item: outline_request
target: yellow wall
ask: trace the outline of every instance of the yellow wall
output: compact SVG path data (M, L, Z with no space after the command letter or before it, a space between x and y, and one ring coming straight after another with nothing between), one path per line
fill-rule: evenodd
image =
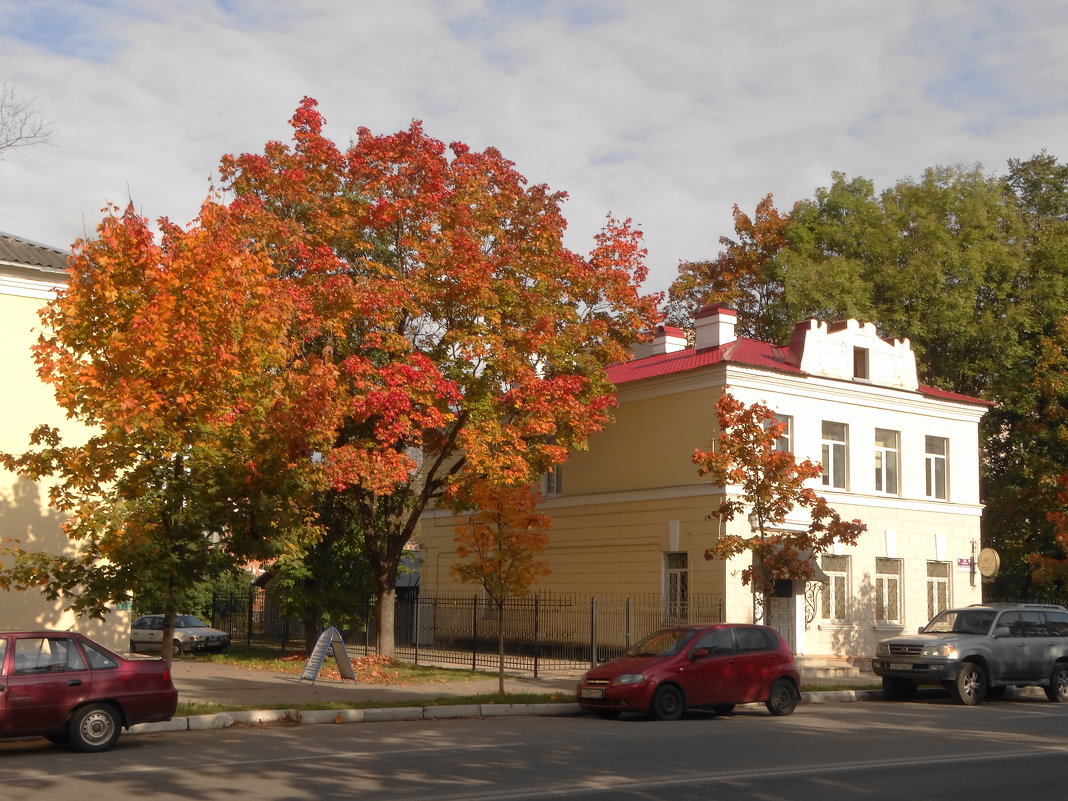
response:
M0 293L0 374L4 377L7 390L0 394L0 452L19 454L28 449L31 430L44 423L59 427L69 442L85 438L85 429L66 420L65 414L55 403L51 388L39 379L29 351L41 326L37 313L43 300ZM59 554L72 551L60 528L61 518L48 506L47 485L38 485L0 470L0 538L19 540L25 549ZM73 614L64 610L62 601L47 601L39 591L0 593L0 629L73 629L87 634L113 650L128 651L129 612L115 612L104 622L77 619Z
M572 495L703 484L691 459L696 448L709 449L716 426L715 405L719 396L718 390L704 389L629 401L615 410L616 422L589 439L589 450L573 453L564 467L565 493Z

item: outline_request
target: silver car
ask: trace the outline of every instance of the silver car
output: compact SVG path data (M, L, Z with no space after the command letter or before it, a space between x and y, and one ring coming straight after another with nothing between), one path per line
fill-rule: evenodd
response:
M882 677L884 693L889 700L909 700L921 684L942 684L960 704L976 705L986 698L998 698L1007 687L1041 686L1051 701L1068 703L1068 609L1062 606L1034 604L977 604L968 607L943 611L916 635L904 635L883 640L878 645L872 667L875 674Z
M209 626L198 618L190 615L178 615L176 619L173 643L173 655L178 656L184 653L201 652L221 652L229 646L230 639L227 633ZM145 615L134 621L131 628L130 647L132 652L158 652L162 649L164 618L162 614Z

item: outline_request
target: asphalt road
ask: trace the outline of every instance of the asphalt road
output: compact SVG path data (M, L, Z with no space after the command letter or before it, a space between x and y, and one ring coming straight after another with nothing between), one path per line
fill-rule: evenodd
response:
M726 718L694 713L672 724L631 717L609 722L594 717L465 719L390 723L251 727L122 737L112 753L84 756L36 740L0 744L0 799L191 799L412 799L418 801L518 801L522 799L629 801L709 799L806 801L810 799L1014 799L1062 801L1068 794L1068 706L1030 699L988 703L976 708L960 707L940 698L902 704L867 702L804 706L788 718L775 718L755 708Z

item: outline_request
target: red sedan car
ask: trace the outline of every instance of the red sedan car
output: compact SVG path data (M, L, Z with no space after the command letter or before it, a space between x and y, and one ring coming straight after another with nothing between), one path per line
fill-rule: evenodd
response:
M628 650L625 655L599 665L587 672L576 689L577 701L583 709L596 712L603 717L617 717L623 712L649 713L659 720L676 720L689 708L699 708L728 715L738 703L764 702L773 715L789 715L799 700L800 677L791 650L774 629L760 625L710 624L669 627L656 632Z
M56 743L68 743L78 750L88 752L104 751L115 744L121 729L138 723L170 720L176 710L177 692L172 682L169 664L158 658L127 659L75 632L40 631L36 632L0 632L0 737L43 736Z

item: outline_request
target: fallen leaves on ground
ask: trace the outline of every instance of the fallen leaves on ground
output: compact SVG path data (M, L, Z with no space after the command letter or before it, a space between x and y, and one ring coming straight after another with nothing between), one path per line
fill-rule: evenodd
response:
M372 654L350 659L357 681L362 684L405 686L430 683L447 684L448 680L444 678L433 678L425 676L411 676L404 670L406 664L387 656ZM285 664L292 664L294 673L302 672L308 658L300 653L282 657L280 661ZM319 678L340 679L340 674L337 664L332 660L326 660L319 671Z

